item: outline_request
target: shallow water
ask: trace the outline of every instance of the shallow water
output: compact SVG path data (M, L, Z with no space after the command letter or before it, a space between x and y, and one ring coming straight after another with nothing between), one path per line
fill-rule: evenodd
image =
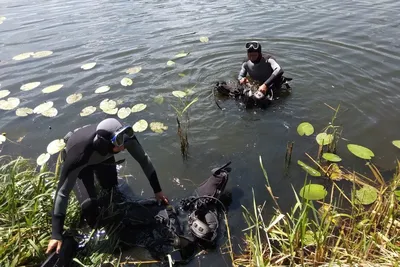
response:
M295 163L284 177L283 163L287 141L295 141L293 160L305 159L304 152L316 153L317 146L313 138L299 137L295 130L301 121L310 121L319 131L329 120L333 113L325 104L342 107L338 122L344 126L343 136L352 142L369 147L376 153L376 163L385 168L392 168L399 151L391 144L392 140L399 139L398 130L400 71L400 44L398 36L400 23L400 2L391 0L380 2L365 0L349 1L345 3L330 0L294 1L220 1L213 3L206 1L154 1L150 4L146 1L129 1L125 0L99 1L53 0L49 1L1 0L0 15L7 18L0 26L0 90L11 90L10 96L22 99L20 106L33 108L44 101L52 100L60 113L53 119L34 114L24 118L15 116L15 111L0 111L0 128L12 141L25 136L21 143L0 145L3 154L21 155L35 158L45 151L48 143L63 136L70 130L86 124L98 122L109 116L100 111L83 118L78 115L85 106L97 106L105 98L124 101L119 107L143 103L149 105L145 111L132 114L123 121L132 124L141 119L164 122L170 129L160 135L147 130L136 135L152 159L159 175L164 192L171 198L186 196L202 181L210 175L211 168L231 160L233 169L228 189L233 191L234 200L229 216L233 235L239 240L244 226L240 205L250 206L253 188L259 202L266 200L267 213L272 212L258 160L262 156L275 192L283 206L288 207L292 199L291 183L298 189L303 183L304 175ZM223 112L215 104L210 92L214 81L235 79L245 56L244 43L252 38L262 42L264 51L273 54L285 71L285 75L293 78L291 95L279 101L266 110L243 110L236 101L219 99ZM194 86L200 100L191 107L190 158L184 162L180 155L174 110L169 106L178 100L170 93L174 90L182 90ZM151 196L151 189L136 162L124 154L117 157L128 159L123 171L137 178L130 182L135 192L146 197ZM21 53L50 50L55 53L47 58L13 61L12 57ZM226 263L217 252L200 259L203 266L218 266ZM83 93L83 100L69 106L64 100L67 96L75 92ZM49 94L43 94L40 89L56 83L64 84L62 90ZM20 91L20 86L31 81L41 81L41 86L29 92ZM166 62L183 50L190 53L187 57L177 59L174 68L167 67ZM141 73L126 75L122 71L133 66L142 66ZM133 87L122 87L119 82L125 76L133 78ZM354 159L343 163L349 167L362 168L362 160ZM103 85L111 85L111 91L101 94L94 94L94 90ZM339 148L340 156L352 159L343 141ZM98 62L93 70L83 71L79 66L89 62ZM160 94L166 99L161 106L153 102L153 97ZM208 44L198 41L201 36L209 37ZM191 266L200 266L197 259ZM187 75L183 78L177 75L182 72Z

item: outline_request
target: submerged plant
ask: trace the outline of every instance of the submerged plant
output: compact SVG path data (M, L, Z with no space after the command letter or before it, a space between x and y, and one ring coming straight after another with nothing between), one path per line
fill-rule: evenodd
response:
M189 109L194 103L198 101L198 96L192 99L188 97L193 94L193 90L195 86L185 91L173 91L172 93L178 100L178 104L170 106L175 110L176 114L176 118L178 126L178 131L177 133L180 139L180 144L181 152L182 156L186 159L188 155L188 148L189 146L188 135L190 119L189 114Z

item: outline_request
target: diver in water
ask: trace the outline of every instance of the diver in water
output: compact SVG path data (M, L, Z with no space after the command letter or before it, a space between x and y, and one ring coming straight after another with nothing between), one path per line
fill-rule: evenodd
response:
M260 42L254 41L246 43L245 48L246 46L248 60L242 64L242 66L238 78L240 84L244 85L248 82L247 77L246 79L247 74L255 81L261 84L258 89L254 94L255 99L262 99L268 95L271 97L272 96L277 93L280 88L283 72L282 68L280 66L273 57L268 55L264 57L262 53L261 46Z
M269 55L263 55L260 42L252 41L245 44L247 52L247 60L242 65L238 78L238 82L236 85L228 84L225 82L218 82L215 87L219 93L229 96L240 97L245 103L247 108L254 105L258 105L262 106L279 97L282 87L285 86L286 91L290 89L288 82L293 79L282 76L284 71L274 58ZM254 88L254 84L258 84L256 89ZM247 77L248 75L252 82L251 83Z
M81 206L82 215L85 219L88 225L93 228L98 227L99 206L94 179L94 174L100 186L106 190L113 190L118 184L116 165L121 163L115 161L114 155L126 149L139 164L148 179L158 201L168 204L168 199L163 193L155 170L150 159L143 149L136 137L131 126L124 126L117 120L113 118L108 118L95 125L88 125L71 132L64 138L66 141L66 147L64 151L64 160L58 185L54 201L54 205L52 215L52 235L46 253L49 253L55 249L58 254L62 246L63 238L63 229L68 203L70 192L73 190Z

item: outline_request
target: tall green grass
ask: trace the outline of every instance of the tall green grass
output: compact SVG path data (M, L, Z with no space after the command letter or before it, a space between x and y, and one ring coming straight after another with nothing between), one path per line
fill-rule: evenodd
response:
M56 172L49 172L46 167L38 171L35 164L29 160L21 157L16 159L6 156L1 156L0 161L0 266L10 266L31 265L42 262L46 258L45 252L51 233L51 211L53 204L53 195L58 181L57 177L59 169L59 165L57 163ZM76 201L72 201L66 223L67 226L77 221L78 216L78 207Z

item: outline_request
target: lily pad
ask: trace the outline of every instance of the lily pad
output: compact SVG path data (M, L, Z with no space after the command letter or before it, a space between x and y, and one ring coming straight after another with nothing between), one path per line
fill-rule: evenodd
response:
M118 110L118 108L112 108L114 109L109 109L103 110L103 112L110 115L114 115L117 114Z
M298 161L298 166L299 164L302 168L304 170L309 174L312 176L317 177L321 176L321 173L317 170L309 166L303 162L299 160Z
M25 84L20 87L20 90L24 91L28 91L33 89L37 87L42 83L39 82L32 82Z
M0 100L0 110L12 110L16 108L20 103L20 101L19 99L14 97L11 97L6 100Z
M161 105L163 103L164 99L162 95L158 95L154 97L154 102Z
M297 130L298 134L301 136L305 135L308 136L312 135L314 132L314 128L310 123L306 122L303 122L298 125Z
M374 157L374 153L369 149L365 147L359 145L353 144L348 144L347 147L351 153L352 153L356 156L360 158L368 160L373 158L371 157Z
M54 103L51 101L47 101L49 102L45 102L41 104L34 108L33 112L36 114L42 114L40 113L44 112L49 109L52 108Z
M190 89L186 89L185 91L186 95L192 95L196 92L194 90Z
M364 205L369 205L376 201L377 197L378 197L378 193L376 189L370 186L364 186L361 189L357 190L356 191L356 197L359 202Z
M90 63L87 63L81 66L81 69L85 70L89 70L95 67L96 65L96 63L94 62Z
M134 74L139 73L142 69L143 68L139 66L137 67L130 68L126 70L125 69L125 73L130 74Z
M187 74L181 73L177 74L181 77L185 77L186 75Z
M129 78L126 77L122 79L120 83L122 84L120 85L127 86L131 86L133 83L133 81Z
M319 145L327 145L331 144L333 140L333 136L332 134L320 133L316 136L316 140Z
M42 92L48 94L46 93L51 93L57 91L63 87L63 84L55 84L57 85L52 85L47 87L43 89L42 88Z
M59 111L55 108L53 107L41 113L43 116L48 117L53 117L57 116L58 112Z
M150 129L154 132L159 133L163 133L163 131L168 129L168 126L166 126L162 123L160 122L151 122L150 125Z
M105 110L110 110L115 109L117 104L116 101L108 99L104 99L100 104L100 109Z
M50 158L50 154L48 153L42 153L37 159L37 165L41 166L45 164Z
M41 58L49 56L53 54L53 52L51 51L38 51L40 52L36 52L31 56L34 58Z
M81 93L77 93L79 94L73 94L69 96L66 98L66 102L69 104L72 104L77 102L83 98L81 97L83 97Z
M208 43L209 42L209 38L205 36L201 36L203 37L200 37L200 40L199 38L200 42L204 43Z
M135 113L135 112L139 112L145 109L147 106L146 104L140 103L141 104L137 104L132 107L131 111Z
M182 98L186 96L186 93L182 91L173 91L172 93L175 97Z
M324 198L327 194L327 190L324 187L324 186L317 184L308 184L310 185L305 185L300 191L300 196L308 200L320 200Z
M181 52L179 53L174 57L176 58L180 58L185 57L189 55L189 53Z
M5 21L6 19L6 17L4 16L0 16L0 21Z
M324 159L332 162L340 162L342 160L338 155L331 153L324 153L322 156Z
M394 190L394 193L398 201L400 201L400 190L396 190L395 192Z
M31 108L23 107L22 108L18 108L16 111L16 115L20 117L25 117L31 114L33 114L33 110Z
M26 59L30 57L35 53L31 52L27 52L25 53L24 53L14 56L12 59L17 61Z
M175 62L171 60L170 59L167 63L167 66L171 66L170 67L175 65Z
M398 148L400 148L400 140L396 140L392 141L392 144Z
M0 98L3 98L9 95L10 93L10 91L8 90L0 90Z
M135 123L132 127L135 132L142 132L146 130L148 126L148 124L146 120L142 119Z
M102 93L104 93L110 90L110 86L102 86L98 88L95 90L96 95L97 94Z
M0 144L1 144L6 141L6 137L4 135L0 135Z
M93 106L87 106L89 107L85 107L80 113L81 118L82 117L90 115L95 112L97 108Z
M314 233L312 231L308 230L305 234L303 238L304 245L309 246L316 245L316 241L314 237Z
M55 154L61 151L66 145L63 139L56 139L49 143L47 147L47 153L49 153L51 155Z
M131 114L131 109L127 107L124 107L119 109L117 114L120 119L123 119L127 117Z

